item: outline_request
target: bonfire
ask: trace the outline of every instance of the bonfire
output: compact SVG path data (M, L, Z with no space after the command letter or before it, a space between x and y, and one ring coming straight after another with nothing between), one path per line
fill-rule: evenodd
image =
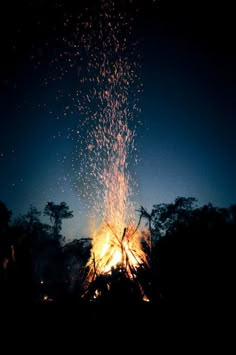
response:
M78 130L78 146L79 158L75 156L75 162L79 161L80 167L78 176L79 186L82 190L82 196L91 203L91 210L95 210L97 216L102 222L92 236L92 243L91 256L86 267L87 273L84 285L84 298L91 300L100 298L106 294L111 295L117 283L119 291L123 286L145 300L145 295L138 276L139 271L148 267L148 260L142 248L142 241L144 237L149 238L148 234L140 231L135 222L135 209L133 200L135 183L130 173L130 169L138 160L134 138L136 136L134 119L140 111L138 103L142 88L142 84L139 78L139 63L136 62L135 47L131 42L131 27L123 15L117 11L113 2L106 1L102 3L98 19L95 24L93 17L89 18L84 27L86 36L82 36L81 47L85 48L87 67L86 75L80 79L80 84L84 86L84 90L79 91L79 112L84 119Z
M128 301L149 301L144 291L142 283L138 275L149 268L148 258L142 247L142 241L144 238L147 243L150 243L150 234L146 231L141 233L139 229L133 225L130 225L124 229L122 234L118 234L116 226L108 224L105 220L93 237L93 246L91 252L91 257L87 265L88 269L85 285L85 289L84 298L91 300L98 300L103 299L107 301L111 300Z

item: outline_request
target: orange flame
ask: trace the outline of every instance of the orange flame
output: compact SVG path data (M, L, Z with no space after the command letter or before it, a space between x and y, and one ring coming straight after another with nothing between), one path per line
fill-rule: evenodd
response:
M108 166L104 169L104 173L102 177L105 188L104 195L104 202L103 221L99 228L93 235L93 242L90 263L91 271L88 280L94 279L94 273L99 274L106 274L111 272L113 268L120 267L125 270L128 276L132 279L135 270L142 264L147 264L146 256L142 249L141 242L143 235L134 225L134 207L129 198L130 194L130 187L129 180L126 176L130 177L126 170L127 164L127 141L131 133L127 125L120 125L121 133L116 136L116 139L113 139L113 149L109 150L108 161ZM129 215L129 220L126 219Z
M93 236L93 244L90 263L90 266L93 265L89 279L91 279L94 272L97 274L107 274L111 272L113 268L120 267L126 270L128 276L132 279L133 277L133 272L141 265L148 264L146 255L142 249L141 242L142 234L131 225L126 229L124 229L123 235L118 236L116 233L116 228L111 226L107 223L104 222Z

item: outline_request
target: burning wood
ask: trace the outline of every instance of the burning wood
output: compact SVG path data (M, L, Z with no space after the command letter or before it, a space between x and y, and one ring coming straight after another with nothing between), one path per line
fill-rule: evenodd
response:
M94 237L94 242L90 259L87 265L89 269L86 280L84 298L91 300L96 299L117 300L122 301L135 300L133 299L148 301L148 299L139 280L138 275L141 269L145 269L149 267L147 257L142 248L141 242L143 238L149 237L149 233L143 234L131 224L123 230L123 234L119 236L116 232L115 227L110 225L108 222L104 222Z

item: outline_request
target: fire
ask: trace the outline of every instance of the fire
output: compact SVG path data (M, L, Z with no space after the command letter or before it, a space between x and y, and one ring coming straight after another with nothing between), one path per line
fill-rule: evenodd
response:
M142 249L141 242L143 235L138 229L131 225L124 229L123 234L118 235L116 231L120 229L115 225L111 226L108 222L104 221L93 236L93 243L91 257L88 264L89 270L87 277L87 291L89 290L90 286L94 284L90 295L90 299L94 299L99 298L102 294L102 288L104 291L104 283L101 288L101 282L96 284L96 280L102 280L106 283L105 285L106 289L110 291L111 283L117 281L117 274L123 275L123 282L125 280L130 282L130 287L135 286L138 291L140 299L147 302L149 301L148 297L146 296L142 287L138 280L137 275L139 269L148 267L148 263L146 255ZM147 233L146 236L150 236Z
M119 267L123 269L132 280L135 270L144 263L148 265L146 256L141 247L141 233L132 226L124 230L123 235L118 236L116 233L116 227L112 228L108 223L104 223L93 237L92 259L93 267L93 272L100 274L106 274L111 273L112 270Z
M104 168L103 173L100 178L103 184L104 194L103 220L100 226L93 236L93 242L91 254L91 258L88 265L90 269L87 279L90 282L94 281L99 275L111 275L115 269L122 271L129 280L135 280L137 270L144 265L148 264L146 256L142 249L141 243L143 236L134 223L134 206L130 198L130 176L127 168L128 164L127 154L132 133L128 126L126 121L123 125L120 121L117 128L117 122L114 118L110 123L113 132L107 140L107 143L110 149L107 152L107 164L104 164ZM113 113L115 118L117 106L112 106L114 111Z
M86 289L102 277L112 275L117 272L121 276L137 285L137 274L138 270L148 264L146 256L142 248L142 241L143 235L136 226L135 219L135 209L133 199L134 180L130 173L130 167L137 159L134 138L136 134L135 129L134 117L139 110L138 106L139 94L142 90L137 70L139 66L136 62L134 45L128 45L131 28L122 15L116 12L113 1L106 1L102 3L100 13L96 21L91 17L85 24L86 32L81 38L81 53L83 47L87 65L86 75L80 78L80 85L85 89L78 91L78 109L83 119L77 131L77 146L73 163L74 171L78 172L79 187L83 196L95 211L95 217L101 217L102 222L97 230L92 236L92 243L91 256L87 266L89 270L86 279ZM99 288L94 288L91 298L99 296Z

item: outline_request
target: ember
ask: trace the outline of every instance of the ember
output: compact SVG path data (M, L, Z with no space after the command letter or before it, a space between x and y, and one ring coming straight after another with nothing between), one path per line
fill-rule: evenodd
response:
M144 236L135 226L135 208L133 200L133 194L134 180L131 176L130 169L133 160L137 160L134 141L135 133L134 115L139 111L138 105L139 95L142 90L138 74L138 65L134 56L134 46L130 41L131 27L122 15L116 12L112 1L102 3L100 14L95 24L93 17L86 23L87 37L83 37L84 43L88 57L87 75L79 81L85 85L78 100L81 115L85 118L79 130L78 141L80 138L80 155L79 180L83 182L83 196L89 200L95 210L95 217L101 216L101 224L93 234L91 257L87 265L89 270L85 284L86 293L91 284L102 280L106 274L107 286L111 283L109 278L117 269L124 278L137 284L136 273L139 268L148 265L146 256L142 249L141 241ZM95 287L93 297L97 297L99 293L99 287ZM84 136L86 141L83 147Z

